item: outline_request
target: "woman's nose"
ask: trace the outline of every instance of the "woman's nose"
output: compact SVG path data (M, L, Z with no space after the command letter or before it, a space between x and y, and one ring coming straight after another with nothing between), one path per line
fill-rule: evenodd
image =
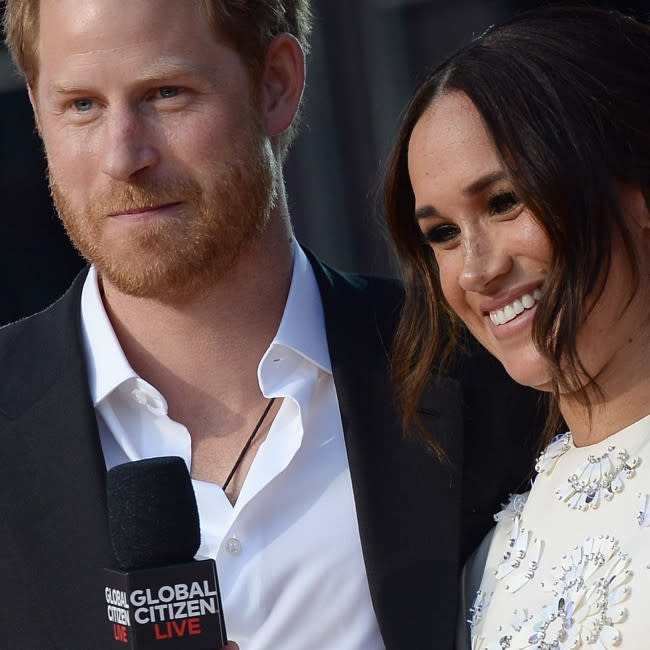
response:
M462 240L463 258L463 264L460 272L459 281L460 287L467 291L482 292L488 289L493 280L507 273L511 267L511 258L497 241L492 241L489 237L479 234L473 234L472 236L466 237Z

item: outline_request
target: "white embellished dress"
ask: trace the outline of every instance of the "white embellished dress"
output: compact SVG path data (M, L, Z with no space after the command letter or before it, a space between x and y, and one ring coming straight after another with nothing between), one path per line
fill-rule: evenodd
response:
M614 648L639 649L650 648L650 415L596 444L580 448L574 446L569 432L555 438L537 461L538 475L529 494L514 496L504 510L496 516L497 522L480 588L472 610L471 633L473 650L532 649L541 650L579 648L600 650Z

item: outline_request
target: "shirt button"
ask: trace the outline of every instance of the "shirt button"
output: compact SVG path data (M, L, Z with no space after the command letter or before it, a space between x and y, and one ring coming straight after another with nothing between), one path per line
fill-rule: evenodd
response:
M141 405L145 405L147 403L148 399L147 393L143 390L139 388L135 388L131 393L134 401Z
M151 412L157 415L161 415L165 413L165 407L163 402L161 398L157 396L153 395L149 397L147 406Z
M242 551L242 545L240 541L235 537L231 537L225 541L224 545L225 551L231 555L240 555Z

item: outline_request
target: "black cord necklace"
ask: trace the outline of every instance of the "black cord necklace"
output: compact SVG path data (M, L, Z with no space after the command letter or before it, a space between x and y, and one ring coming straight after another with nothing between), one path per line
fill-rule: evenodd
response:
M265 409L252 432L241 451L232 468L222 487L224 493L230 482L240 465L245 455L250 447L267 415L269 412L276 398L272 398L268 403Z

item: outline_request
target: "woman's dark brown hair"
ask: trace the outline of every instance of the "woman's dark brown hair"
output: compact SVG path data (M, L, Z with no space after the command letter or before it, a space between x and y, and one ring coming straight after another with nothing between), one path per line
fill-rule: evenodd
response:
M619 204L618 191L622 182L639 188L650 206L650 26L616 12L584 7L553 6L529 11L487 31L432 72L419 89L407 110L389 165L384 191L386 218L406 283L406 298L393 352L393 377L407 430L415 431L417 402L432 371L450 352L461 326L442 298L435 257L424 241L414 216L414 197L409 177L407 159L410 137L416 123L439 94L458 91L467 95L475 105L520 199L530 208L551 241L552 259L533 325L533 339L551 367L554 387L544 439L557 429L560 419L556 400L559 389L574 391L588 407L591 391L599 391L582 366L575 347L578 331L600 294L609 269L613 234L620 233L638 287L638 270L632 242Z

